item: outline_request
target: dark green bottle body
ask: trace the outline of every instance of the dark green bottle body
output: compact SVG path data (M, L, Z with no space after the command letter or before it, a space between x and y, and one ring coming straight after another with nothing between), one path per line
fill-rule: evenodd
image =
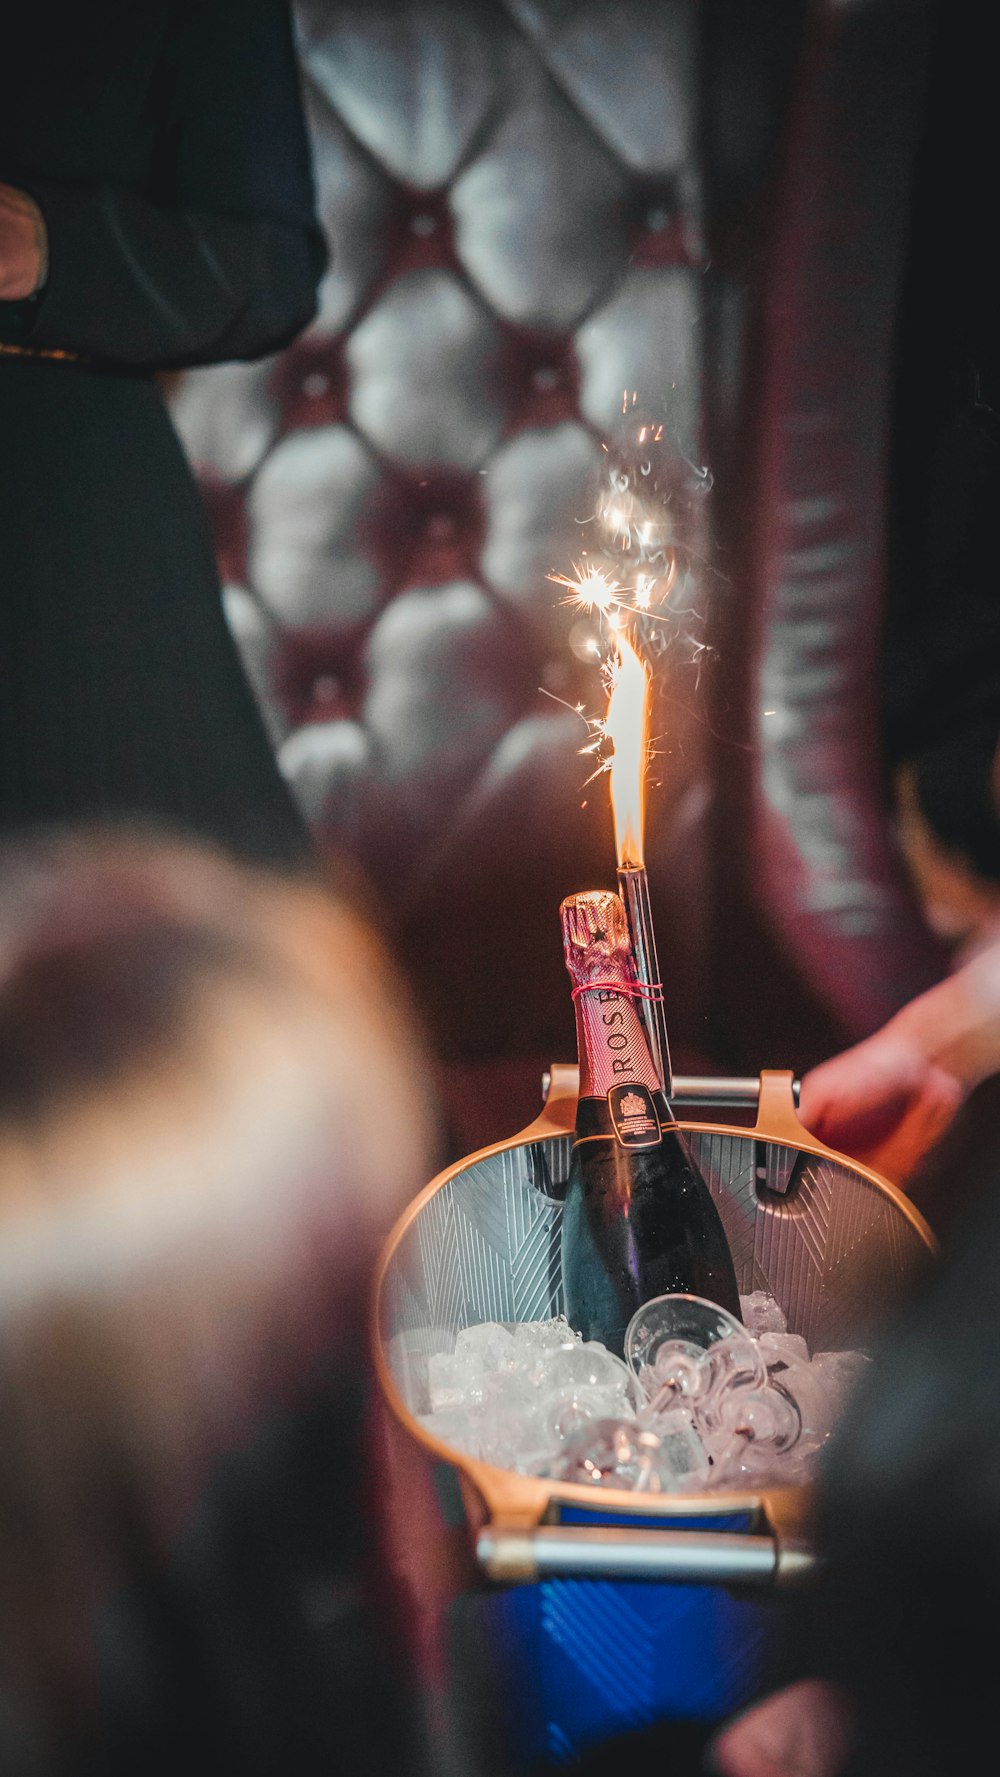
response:
M651 1146L627 1146L618 1139L607 1098L580 1098L562 1221L562 1274L567 1320L587 1340L599 1340L621 1357L626 1326L638 1307L655 1295L682 1291L706 1297L741 1319L738 1287L731 1252L718 1210L660 1093L653 1095L662 1130L660 1140Z

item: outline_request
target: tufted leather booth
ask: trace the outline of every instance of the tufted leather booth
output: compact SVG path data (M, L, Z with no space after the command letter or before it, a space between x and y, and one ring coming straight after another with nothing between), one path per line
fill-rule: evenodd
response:
M327 855L363 882L413 976L447 1072L457 1153L517 1129L536 1111L542 1067L573 1055L573 1023L559 946L557 902L572 889L614 879L608 794L582 749L603 694L582 621L549 577L612 548L594 513L637 411L663 428L649 471L671 587L655 637L657 770L648 810L647 852L676 1068L804 1067L869 1030L942 969L897 858L878 765L878 695L893 334L909 188L934 10L929 0L770 0L765 10L730 0L365 0L300 0L295 9L322 219L333 251L316 322L278 358L190 372L172 393L173 414L208 501L231 621L285 771Z

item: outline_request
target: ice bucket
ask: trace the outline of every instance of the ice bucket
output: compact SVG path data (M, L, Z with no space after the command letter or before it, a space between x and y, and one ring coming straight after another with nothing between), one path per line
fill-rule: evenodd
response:
M510 1755L528 1765L564 1762L596 1744L660 1720L720 1720L755 1695L776 1599L816 1571L809 1535L810 1487L647 1496L528 1478L472 1458L430 1437L417 1420L428 1355L450 1348L459 1328L485 1321L513 1322L549 1317L561 1311L560 1216L575 1114L577 1069L553 1067L541 1116L525 1130L448 1168L428 1185L398 1222L382 1254L373 1305L374 1360L392 1418L458 1497L473 1590L496 1645L496 1668L509 1688ZM734 1257L740 1292L769 1291L812 1351L865 1348L936 1241L925 1221L897 1187L813 1139L796 1117L792 1072L767 1071L755 1082L756 1124L682 1122L720 1210Z

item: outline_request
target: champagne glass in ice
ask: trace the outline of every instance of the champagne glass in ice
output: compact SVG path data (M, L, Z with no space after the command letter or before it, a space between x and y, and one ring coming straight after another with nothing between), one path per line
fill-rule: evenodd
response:
M624 1350L627 1363L641 1382L652 1415L683 1403L700 1414L721 1392L736 1382L743 1386L764 1386L768 1371L758 1346L739 1320L717 1304L699 1296L679 1292L653 1297L637 1310L625 1331Z
M798 1402L785 1386L770 1375L764 1386L732 1387L719 1396L718 1412L707 1440L715 1467L715 1484L735 1486L768 1482L794 1484L807 1478L808 1460L815 1448L803 1435L803 1417Z

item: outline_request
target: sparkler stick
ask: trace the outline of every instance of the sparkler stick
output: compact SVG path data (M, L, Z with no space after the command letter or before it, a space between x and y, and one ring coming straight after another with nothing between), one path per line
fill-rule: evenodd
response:
M647 874L645 866L620 866L617 872L618 887L625 905L637 978L650 993L642 996L639 1003L646 1028L652 1056L665 1096L670 1099L673 1083L663 999L652 920Z
M643 858L644 790L648 748L648 676L644 665L621 630L615 633L618 660L612 676L612 688L604 728L615 749L610 764L611 798L617 848L617 880L626 911L637 978L645 991L638 1001L664 1094L669 1098L672 1087L672 1075L647 876Z

